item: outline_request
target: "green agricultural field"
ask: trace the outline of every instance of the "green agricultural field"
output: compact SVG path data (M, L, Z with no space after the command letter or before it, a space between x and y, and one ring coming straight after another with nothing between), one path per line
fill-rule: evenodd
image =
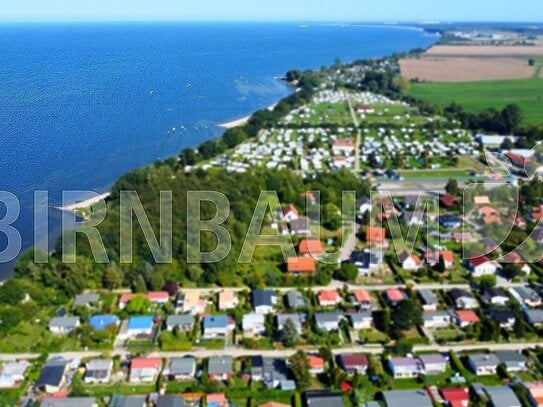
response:
M486 81L455 83L413 83L409 92L411 96L443 105L455 102L463 106L470 111L477 112L489 107L502 108L511 102L519 105L523 111L525 124L536 124L543 123L543 79L531 79L494 81Z

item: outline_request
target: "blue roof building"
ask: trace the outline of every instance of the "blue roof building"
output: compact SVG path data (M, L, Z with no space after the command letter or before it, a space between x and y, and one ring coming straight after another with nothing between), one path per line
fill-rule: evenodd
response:
M227 316L223 315L209 315L204 317L203 321L203 325L204 329L223 328L227 328L228 324L228 320Z
M153 316L134 316L129 319L128 324L128 330L151 330L153 327Z
M119 319L116 315L106 314L104 315L97 315L93 316L89 319L89 323L93 329L100 331L106 329L110 325L119 325Z

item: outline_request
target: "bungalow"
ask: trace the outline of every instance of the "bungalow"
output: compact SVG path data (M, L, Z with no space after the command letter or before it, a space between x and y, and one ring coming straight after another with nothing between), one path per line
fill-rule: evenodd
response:
M316 375L324 373L326 363L324 359L319 356L309 354L307 357L308 362L309 366L309 371L311 375Z
M325 250L323 245L321 241L317 239L304 239L300 241L298 249L300 254L307 256L311 256L317 258L325 254Z
M514 326L516 319L515 315L512 311L508 310L491 310L487 312L488 317L499 322L500 328L508 330L512 330Z
M242 327L244 335L250 336L261 335L265 334L265 314L252 313L250 314L244 314L242 321Z
M189 313L195 315L206 312L205 311L207 303L200 295L199 291L186 291L178 294L177 303L177 310L182 313Z
M429 312L423 312L423 323L425 328L433 329L440 328L445 328L451 325L452 322L452 318L449 312L445 311L433 311Z
M293 309L304 308L307 304L305 299L300 291L296 290L291 290L286 293L285 298L287 307Z
M395 288L392 288L385 291L385 295L386 299L390 305L394 307L395 306L400 302L406 299L406 297L404 293L400 290Z
M383 252L380 250L370 249L366 249L361 251L353 251L348 261L353 264L357 267L359 275L366 277L371 275L371 273L379 268L383 262Z
M413 358L409 357L395 357L388 360L388 366L394 378L411 378L416 377L423 373L421 363L418 359Z
M388 390L382 392L382 397L386 407L404 407L408 406L425 407L434 407L431 399L427 392L423 390Z
M364 309L369 310L373 308L373 300L369 292L363 289L357 289L352 292L351 299L351 301L360 309Z
M293 274L298 275L302 274L306 275L313 274L316 269L316 262L314 257L291 257L287 258L286 265L287 272Z
M422 289L417 291L417 293L421 301L422 305L424 311L429 312L433 312L437 310L437 307L439 303L437 296L431 290L427 289Z
M344 317L338 312L333 312L319 312L315 313L315 322L318 329L326 331L331 331L339 329L339 321Z
M368 226L366 230L366 243L371 246L373 245L378 246L385 247L387 246L386 233L386 229L380 227L376 227Z
M196 371L196 363L194 357L190 356L175 358L170 359L170 360L163 372L163 375L167 377L169 380L186 381L190 381L194 379Z
M430 354L418 356L421 363L422 369L423 374L428 375L435 375L440 374L445 372L447 368L447 361L441 354L438 353L434 354Z
M230 290L221 291L218 295L218 308L220 311L224 311L238 307L239 301L237 295L234 291Z
M194 316L191 314L181 314L177 315L170 315L167 317L166 324L167 330L172 331L176 327L182 331L191 331L194 326Z
M485 289L483 296L481 297L483 301L489 304L500 306L505 306L509 303L509 298L506 292L502 289L498 287L493 287Z
M93 359L86 364L85 369L84 381L86 384L107 383L110 381L113 364L113 360L103 359Z
M43 367L37 380L33 386L43 392L50 394L59 392L65 381L65 374L69 365L68 361L62 358L55 358L46 363Z
M208 358L208 375L210 380L224 381L228 380L232 377L233 369L233 361L231 356L213 356Z
M345 407L342 393L338 392L333 392L329 390L307 390L302 394L303 407Z
M289 320L293 323L297 330L298 334L302 334L303 327L303 323L305 320L305 315L301 314L293 313L280 313L282 314L277 314L276 319L277 329L281 332L286 322Z
M484 195L485 196L476 196L473 198L475 205L481 206L488 205L490 204L490 200L488 196Z
M74 308L79 306L90 307L100 302L100 295L95 293L92 293L88 294L81 294L76 296L73 305Z
M374 108L366 104L361 104L363 103L359 104L355 107L356 112L362 114L370 114L374 113Z
M459 228L462 224L462 219L457 216L447 214L440 216L438 222L441 226L446 228L453 229Z
M347 314L353 328L357 330L364 329L371 329L373 325L373 315L372 311L366 310L368 311L358 312Z
M533 308L538 307L542 304L542 300L540 295L531 288L527 286L523 287L513 287L509 289L509 293L522 305L528 306Z
M225 393L211 393L206 396L206 406L209 407L228 407L229 403L225 395Z
M417 270L422 266L422 262L420 258L417 256L413 254L409 254L406 252L402 252L398 257L399 262L401 266L404 270Z
M311 236L310 222L308 218L306 217L301 217L299 218L291 221L290 224L290 233L291 235L300 236Z
M251 359L252 360L251 379L257 382L263 382L268 389L273 389L278 388L285 389L296 385L287 380L287 375L288 371L286 361L280 358L271 358L259 356L256 356Z
M476 256L478 257L471 258L468 262L468 268L471 272L473 277L480 277L486 275L495 275L497 271L500 267L498 263L485 256Z
M528 395L528 399L532 407L543 407L543 383L535 382L531 383L524 384L527 390Z
M448 209L457 207L460 205L460 201L450 194L446 193L441 195L439 201L441 206Z
M510 387L503 385L505 386L493 387L485 387L485 391L487 395L490 399L490 407L522 407L522 405L515 394L515 393Z
M521 271L526 274L530 274L531 270L530 266L529 266L517 252L513 251L513 252L508 253L501 259L502 263L507 264L512 264L520 269L520 271Z
M183 397L178 395L160 395L157 402L156 407L184 407L185 403Z
M234 325L230 323L228 316L224 315L207 315L203 317L203 339L223 338L227 337L229 331L234 329Z
M447 388L439 390L443 399L447 404L448 407L468 407L469 402L470 398L469 391L467 388Z
M505 153L504 152L504 156L510 160L511 164L515 167L519 168L524 169L525 165L527 161L525 157L521 156L510 151Z
M133 339L150 337L153 334L154 320L152 316L132 316L128 321L125 333L121 331L119 335L122 339Z
M471 371L477 375L492 375L496 374L498 365L501 363L495 354L489 353L491 354L472 354L467 357L467 362L469 367Z
M300 215L297 209L294 205L290 204L285 207L285 208L283 212L283 220L287 222L291 222L291 221L299 219Z
M543 310L537 309L524 309L523 312L524 317L527 322L532 325L536 327L540 327L543 326Z
M480 321L480 320L476 313L472 310L459 310L455 311L456 316L455 320L457 324L460 328L465 328L471 325Z
M79 397L67 398L53 397L51 398L46 398L42 400L39 406L42 407L97 407L96 399L92 397Z
M323 307L335 306L341 303L341 298L339 294L336 290L324 290L320 291L317 297L319 305Z
M115 407L145 407L146 405L146 399L147 397L143 395L135 395L131 396L120 396L116 399L116 403Z
M273 312L273 308L277 302L277 297L275 291L271 290L256 289L252 291L252 304L254 309L256 313L263 314L268 314Z
M89 318L89 324L93 329L97 331L101 331L106 329L111 326L117 326L121 323L119 319L116 315L110 314L106 314L102 315L95 315Z
M508 372L516 372L523 371L527 369L526 360L524 356L520 352L512 351L497 351L496 354L497 357L504 366Z
M479 307L479 303L478 302L471 292L457 288L453 288L449 293L450 297L454 303L457 309L475 309Z
M129 379L130 383L150 383L155 382L160 372L162 365L162 358L136 358L131 360L130 367L130 377Z
M13 361L6 364L0 370L0 388L5 388L14 387L20 383L25 379L25 372L29 365L28 361L21 361L17 362Z
M50 320L49 325L49 329L52 333L61 335L62 334L67 334L73 331L80 326L80 321L79 317L55 317Z
M354 145L351 139L337 139L332 142L332 151L333 155L347 156L352 154L354 150Z
M367 371L368 367L368 359L366 355L362 354L356 354L351 353L347 354L341 354L339 357L340 366L349 374L357 373L360 374L365 375Z

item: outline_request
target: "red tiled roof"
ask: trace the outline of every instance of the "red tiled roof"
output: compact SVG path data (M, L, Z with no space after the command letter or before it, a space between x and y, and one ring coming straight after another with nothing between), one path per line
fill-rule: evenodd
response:
M510 152L508 152L504 154L511 162L514 166L520 167L524 167L526 160L525 158L517 154Z
M470 264L474 267L476 267L483 264L491 261L488 257L484 256L477 256L479 257L475 257L469 260Z
M448 193L444 193L440 198L440 203L444 206L449 207L454 206L459 204L459 202L455 197Z
M368 364L368 359L366 355L362 354L344 354L342 357L342 361L346 367L357 366L367 366Z
M439 256L443 258L446 262L448 262L452 263L454 260L454 253L451 251L440 251L439 254Z
M386 292L386 294L389 300L395 302L400 301L404 299L404 296L402 292L398 289L388 289Z
M138 369L153 368L160 369L160 368L162 364L162 359L160 358L136 358L131 361L131 368L134 369Z
M340 299L338 292L334 290L322 290L318 295L319 302L326 301L336 301Z
M371 302L371 297L369 293L365 290L363 289L353 290L353 294L357 302Z
M453 402L457 402L468 401L469 399L469 393L467 389L465 388L446 388L441 390L441 393L444 400L449 402L452 404Z
M479 318L476 313L472 310L458 310L457 309L456 314L458 318L461 322L479 322Z
M385 242L386 238L386 231L384 228L378 227L374 227L368 226L366 232L366 242L369 243L382 244Z
M285 216L287 213L291 212L295 214L298 215L299 213L297 209L293 204L288 204L290 205L287 205L284 211Z
M299 247L299 251L302 255L303 254L322 255L325 251L321 241L317 239L305 239L300 242Z
M316 369L317 368L323 368L325 364L325 362L323 358L313 355L307 355L308 365L309 363L310 368Z
M293 257L287 259L287 271L294 273L313 273L315 270L315 259L312 257Z

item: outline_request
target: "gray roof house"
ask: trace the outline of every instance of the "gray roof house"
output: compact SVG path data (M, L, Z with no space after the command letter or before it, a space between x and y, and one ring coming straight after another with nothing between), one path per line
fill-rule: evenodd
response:
M93 407L97 406L95 398L87 397L77 397L75 398L59 398L45 399L41 402L40 407Z
M309 236L311 235L310 226L310 222L308 218L302 216L297 219L293 219L290 223L290 230L292 235L305 236Z
M523 287L513 287L509 289L510 294L521 304L526 305L530 307L537 307L542 304L542 300L540 295L531 288L527 286Z
M52 359L44 365L40 373L39 377L35 383L34 387L43 391L47 393L54 393L58 391L64 382L64 376L66 369L68 365L68 361L61 359Z
M297 313L284 313L280 314L277 314L276 318L277 324L277 329L282 330L285 323L289 320L293 322L296 327L297 331L301 334L303 329L303 323L305 320L305 314Z
M280 388L283 389L292 387L292 383L288 380L287 375L288 371L285 359L275 358L269 358L260 356L252 357L251 379L257 381L262 381L268 389Z
M422 390L393 390L389 391L382 391L382 397L384 402L387 407L404 407L408 406L425 407L433 407L432 401L426 391Z
M187 357L174 358L170 359L169 363L163 373L166 376L171 380L191 380L194 378L196 371L196 363L194 357L186 356Z
M271 290L263 289L256 289L251 292L252 304L254 309L256 313L266 314L273 312L273 307L277 302L277 297L275 291Z
M424 311L435 311L437 308L439 302L437 297L435 293L432 291L428 289L422 289L417 292L419 297L420 297L423 307Z
M525 309L523 312L524 317L528 323L532 325L537 326L543 325L543 310L537 309Z
M453 320L451 313L447 311L435 311L431 312L423 312L423 321L424 327L432 329L437 328L443 328L447 327L452 324Z
M184 400L181 396L173 395L161 395L158 400L156 407L184 407Z
M112 401L111 405L113 406L111 407L144 407L146 402L146 396L134 395L136 396L121 396L113 400Z
M208 359L208 374L210 379L215 380L228 380L232 376L233 368L233 361L231 356L213 356Z
M304 308L307 304L301 292L297 290L292 290L287 292L285 296L286 300L286 303L289 308Z
M177 315L168 315L166 322L166 326L168 330L173 330L177 326L180 330L185 331L189 331L193 329L194 325L194 316L191 314L181 314Z
M422 373L423 373L422 363L417 359L409 357L395 357L388 360L388 366L395 379L396 378L409 378L416 377Z
M80 325L80 321L79 317L55 317L50 320L49 325L49 330L56 334L65 334L70 332L76 329Z
M302 399L304 407L344 407L345 405L343 400L342 393L337 392L333 392L329 390L308 390L303 393Z
M373 311L363 311L359 312L350 313L348 316L352 326L355 329L370 329L373 324Z
M439 353L429 354L418 356L421 363L422 371L427 375L433 375L443 373L447 368L447 361L443 355Z
M480 375L489 375L496 374L497 368L500 363L500 361L495 354L491 353L489 354L473 354L469 355L467 359L469 367L475 374Z
M524 356L520 352L510 351L497 351L496 356L505 367L508 372L513 372L526 370L526 360Z
M86 365L84 380L85 383L106 383L110 381L111 372L113 367L113 361L105 359L94 359L89 361Z
M331 311L329 312L319 312L315 313L315 322L318 328L326 331L330 331L339 329L339 322L343 317L342 313Z
M74 307L83 306L90 306L99 302L100 298L99 294L93 293L89 294L81 294L76 296L73 305Z
M485 387L485 392L490 399L490 406L495 407L522 407L522 405L511 388L507 386L501 386L497 387Z

